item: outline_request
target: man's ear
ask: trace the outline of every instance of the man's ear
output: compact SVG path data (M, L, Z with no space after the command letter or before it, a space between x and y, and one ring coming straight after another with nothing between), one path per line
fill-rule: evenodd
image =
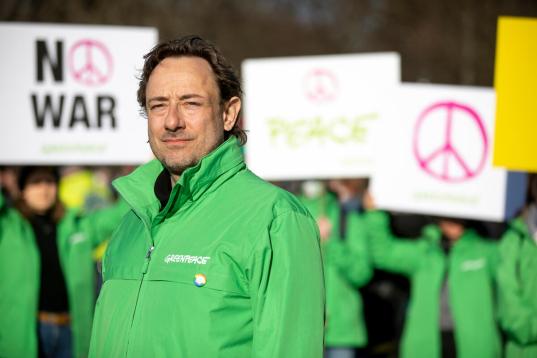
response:
M224 131L230 131L236 123L241 107L241 99L238 97L233 97L227 101L227 102L224 106L224 110L222 115L223 117Z

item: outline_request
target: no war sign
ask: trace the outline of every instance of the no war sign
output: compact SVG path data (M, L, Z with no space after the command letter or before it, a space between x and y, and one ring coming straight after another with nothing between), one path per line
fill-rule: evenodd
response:
M523 174L509 172L505 169L492 166L492 153L494 134L495 95L493 89L472 87L417 84L403 84L392 93L391 106L386 106L385 119L381 126L377 144L376 170L372 178L372 191L378 206L385 209L443 216L499 221L513 216L523 203L525 191L525 178Z
M138 164L150 158L150 150L145 143L147 139L147 123L140 115L136 99L137 75L143 64L143 55L156 43L158 35L156 30L151 28L132 28L104 26L49 25L2 23L0 27L0 44L3 54L0 68L1 112L0 119L0 164Z

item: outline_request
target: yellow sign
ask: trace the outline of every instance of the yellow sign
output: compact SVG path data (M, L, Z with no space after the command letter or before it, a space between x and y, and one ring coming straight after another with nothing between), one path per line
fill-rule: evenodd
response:
M494 85L497 97L495 136L493 164L513 170L522 171L537 172L537 19L531 18L499 17L498 26Z

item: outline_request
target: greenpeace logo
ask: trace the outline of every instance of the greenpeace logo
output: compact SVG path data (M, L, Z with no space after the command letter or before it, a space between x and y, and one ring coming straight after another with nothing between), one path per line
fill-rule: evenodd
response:
M167 255L164 259L165 264L174 263L183 263L190 264L205 265L210 259L210 257L206 256L197 256L187 255L169 254L171 255Z
M470 260L464 261L461 266L461 271L472 271L481 269L485 267L485 259L481 258L482 259Z
M86 236L82 233L75 233L70 237L70 241L71 245L75 245L79 243L83 242L86 240Z

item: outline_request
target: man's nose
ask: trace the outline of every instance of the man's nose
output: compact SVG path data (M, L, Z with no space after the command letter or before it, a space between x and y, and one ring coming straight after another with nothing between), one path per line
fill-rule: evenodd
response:
M180 106L177 104L173 105L171 105L167 114L165 121L165 129L169 131L176 131L185 127L185 122L182 114L181 113Z

